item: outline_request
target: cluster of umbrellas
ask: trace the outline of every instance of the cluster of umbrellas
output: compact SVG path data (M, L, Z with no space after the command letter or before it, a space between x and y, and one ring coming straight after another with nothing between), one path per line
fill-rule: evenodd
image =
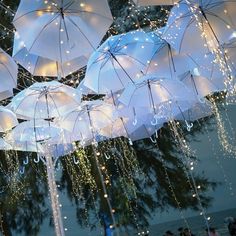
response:
M85 78L76 89L63 84L55 80L48 82L38 82L18 93L7 106L0 109L1 123L1 132L6 133L1 141L1 149L7 150L11 149L37 152L42 154L48 152L52 155L57 156L64 155L73 151L73 143L78 141L83 146L97 143L104 140L122 136L128 138L131 144L137 140L157 136L157 132L165 122L172 120L179 120L186 124L186 128L190 131L194 121L212 114L212 106L205 96L232 88L227 86L228 77L233 78L235 74L236 53L234 49L236 41L235 37L236 21L234 16L236 7L236 2L223 0L209 0L205 1L191 0L182 0L172 8L166 27L147 33L142 30L138 30L110 37L98 46L112 22L112 16L106 0L97 2L92 0L84 2L80 1L38 1L34 3L28 0L21 0L13 22L17 30L15 34L13 54L14 59L34 76L64 77L87 65ZM12 89L17 86L17 65L11 57L1 50L1 66L0 71L1 75L0 98L4 99L12 95ZM88 101L81 98L89 94L104 95L100 99ZM164 1L137 1L160 4ZM221 53L222 65L220 65L218 52ZM222 68L226 65L226 73ZM171 0L164 3L172 4Z

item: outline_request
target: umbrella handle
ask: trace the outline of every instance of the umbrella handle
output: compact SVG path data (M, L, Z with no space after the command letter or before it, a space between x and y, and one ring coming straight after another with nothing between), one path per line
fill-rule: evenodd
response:
M137 119L135 115L135 118L133 122L133 125L136 126L137 124Z
M26 156L24 161L23 159L23 164L26 165L29 163L29 157L27 156Z
M157 115L153 115L155 116L152 118L154 118L151 122L152 125L155 126L158 124L158 119Z
M205 103L206 102L205 98L199 95L197 95L197 97L200 103Z
M151 142L155 144L157 143L157 141L151 137L150 138Z
M40 158L38 154L37 156L37 159L33 158L35 159L33 160L35 163L39 163L40 162Z
M193 126L193 123L192 122L190 123L189 124L187 120L185 120L186 128L187 126L187 131L189 131L190 132Z
M111 158L109 154L108 156L105 152L104 155L107 160L109 160Z
M133 144L132 140L129 138L128 140L130 145L132 146Z
M21 166L19 170L19 172L22 176L23 175L25 171L25 167L23 166Z
M158 138L159 137L158 134L158 130L156 130L155 133L155 137Z
M79 160L75 160L77 159L73 156L73 161L75 165L79 164Z

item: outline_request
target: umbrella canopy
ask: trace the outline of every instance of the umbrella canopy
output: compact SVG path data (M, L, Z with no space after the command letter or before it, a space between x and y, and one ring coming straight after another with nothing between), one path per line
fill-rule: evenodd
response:
M83 67L86 66L88 60L88 56L83 55L70 61L62 63L55 61L29 53L24 43L17 32L15 34L13 50L13 56L16 61L33 75L36 76L62 77L65 77L69 75Z
M134 0L134 2L138 5L142 6L155 5L173 5L177 2L179 1L176 0Z
M213 114L212 104L209 101L205 100L205 103L199 103L199 102L195 104L189 109L180 113L177 115L175 117L176 120L185 120L193 122L202 118L210 116Z
M80 0L62 0L48 1L40 0L32 2L31 0L21 0L20 4L14 18L13 23L19 33L23 39L29 52L47 58L63 63L93 52L96 48L109 28L113 21L113 20L107 0L93 1L95 0L88 0L84 1Z
M163 124L160 123L160 124L155 125L155 126L148 124L143 125L137 129L132 133L130 135L130 139L133 141L141 140L142 139L149 138L154 134L160 129L162 128Z
M17 126L10 132L6 135L7 139L21 142L44 143L46 143L52 140L58 139L60 138L63 131L63 130L57 127L56 127L54 123L43 120L32 120L30 121L26 121L21 123Z
M145 76L141 82L134 84L130 84L124 91L119 100L123 103L128 106L135 107L148 107L156 111L156 106L162 103L170 101L184 101L188 102L195 101L194 94L181 82L177 80L169 79L162 79L151 76Z
M5 52L0 48L0 93L4 93L5 91L5 96L3 95L4 98L9 97L7 93L7 91L11 92L13 88L16 88L17 84L17 79L18 67L14 60Z
M18 121L16 116L11 110L7 109L4 107L0 106L0 132L5 132L10 130L14 127L18 125Z
M24 90L17 94L12 100L8 107L18 115L26 118L43 119L47 119L51 118L58 117L76 108L80 104L81 96L77 90L71 87L62 84L56 81L46 82L36 83Z
M197 67L197 64L192 61L190 57L184 54L179 54L166 40L162 39L158 32L152 32L148 34L150 35L150 37L154 40L155 46L155 50L152 58L145 71L145 74L155 74L159 76L160 77L171 78L175 78L179 75L184 73Z
M129 82L133 82L139 78L145 68L152 57L153 53L154 45L153 40L145 32L141 31L133 31L128 33L120 35L110 37L93 53L88 62L84 85L96 92L101 94L105 94L111 91L115 92L124 88Z
M200 99L208 95L210 95L216 92L224 91L225 87L223 79L209 79L205 77L201 76L197 76L192 74L189 72L188 72L178 78L192 91L192 93Z
M84 142L92 139L93 141L99 134L99 130L113 123L117 117L115 111L114 106L110 105L111 104L106 104L102 101L97 100L95 101L87 102L83 102L80 107L73 111L65 115L58 123L62 127L67 130L73 133L73 137L77 140L80 140Z
M181 2L172 8L167 24L167 26L162 36L165 39L179 52L188 53L195 56L204 55L215 50L217 48L223 43L228 41L233 32L236 27L235 13L236 13L236 1L218 0L209 0L203 1L199 0L187 0Z

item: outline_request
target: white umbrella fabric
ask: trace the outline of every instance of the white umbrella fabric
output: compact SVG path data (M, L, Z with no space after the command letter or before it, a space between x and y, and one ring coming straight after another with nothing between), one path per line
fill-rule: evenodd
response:
M70 61L65 62L61 64L60 62L54 61L44 57L41 57L37 55L30 53L29 52L25 46L24 42L22 40L17 32L15 34L13 50L13 56L16 61L27 70L34 76L39 76L58 77L62 77L64 78L69 75L85 66L87 64L89 56L83 55Z
M1 97L4 99L11 96L13 88L16 88L17 84L17 79L18 67L12 57L5 52L0 48L0 89Z
M49 82L38 82L29 87L30 88L25 89L16 95L8 106L16 115L22 116L26 118L43 119L47 119L52 118L59 117L68 112L75 109L79 105L81 101L81 96L78 90L60 83L56 81Z
M14 127L18 125L18 121L16 116L11 110L4 108L6 107L0 106L0 132L6 132L10 130Z
M153 40L144 32L139 30L137 31L132 31L128 33L120 35L113 36L107 39L91 56L88 63L87 68L84 85L90 89L98 93L103 94L110 93L110 91L115 92L125 88L125 87L129 82L133 82L139 78L143 73L143 71L152 57L153 54L154 44Z
M60 0L50 1L38 0L33 2L30 0L21 0L20 4L14 18L13 23L19 33L23 39L29 52L62 63L72 60L81 56L90 54L96 49L102 39L112 23L113 20L107 0L98 0L100 1L88 0L84 1L80 0Z

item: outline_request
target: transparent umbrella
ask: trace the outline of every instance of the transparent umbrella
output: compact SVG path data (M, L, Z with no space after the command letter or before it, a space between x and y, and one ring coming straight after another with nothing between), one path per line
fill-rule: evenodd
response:
M208 0L204 1L200 0L187 0L181 2L172 8L169 19L168 20L166 29L163 34L162 37L166 40L179 52L190 54L195 57L199 57L215 50L223 43L228 42L229 39L236 27L235 13L236 13L236 1L218 0Z
M88 62L84 85L90 89L98 93L103 94L110 93L110 91L115 92L125 88L125 87L129 82L133 82L139 78L143 74L142 69L143 71L152 57L154 46L153 40L146 33L142 31L132 31L125 34L113 36L109 38L93 53Z
M27 70L34 76L38 76L59 77L63 77L63 78L69 75L83 67L86 66L89 56L83 55L70 61L69 61L62 63L48 59L48 58L43 57L30 53L25 46L24 42L22 40L17 32L15 34L13 50L13 56L16 61Z
M142 6L157 5L173 5L177 2L179 1L176 0L134 0L134 2L138 5Z
M8 106L14 113L25 118L44 119L48 119L58 117L76 108L80 104L81 96L78 90L60 83L56 81L49 82L38 82L29 87L30 88L25 89L16 95Z
M19 33L23 39L28 50L31 53L63 63L67 62L84 55L87 55L93 52L99 44L112 23L113 20L107 0L102 0L98 1L90 0L83 1L79 0L62 0L48 1L40 0L32 2L31 0L21 0L20 4L14 18L13 23Z

